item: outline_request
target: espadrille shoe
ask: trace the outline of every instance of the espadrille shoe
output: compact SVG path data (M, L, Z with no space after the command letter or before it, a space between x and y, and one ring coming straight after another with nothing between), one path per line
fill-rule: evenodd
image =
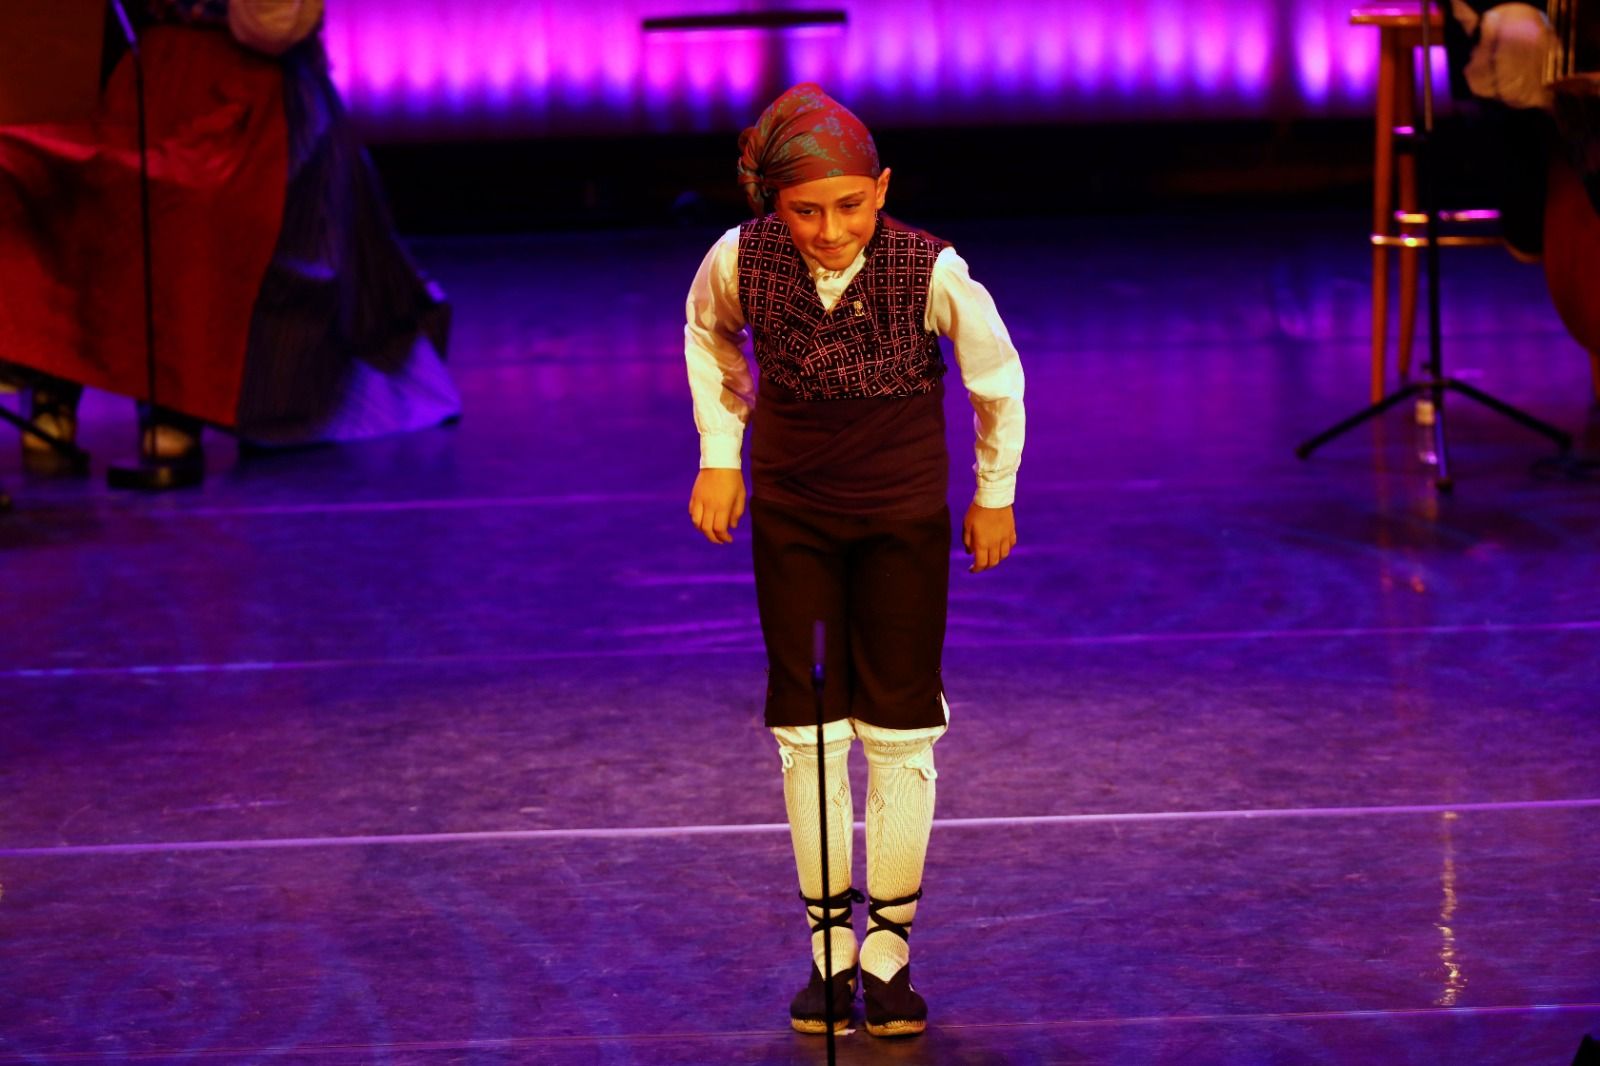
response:
M874 1037L902 1037L919 1035L926 1030L927 1003L911 984L910 964L899 969L887 982L862 969L861 978L865 1006L866 1028ZM910 922L901 923L885 918L881 913L882 909L914 903L922 897L921 889L913 894L896 899L882 900L873 898L868 901L870 927L866 936L888 931L909 942Z
M830 1001L834 1032L845 1031L851 1023L857 985L857 970L853 962L848 966L837 967L830 982L826 981L818 965L811 965L807 984L796 993L790 1004L791 1025L796 1031L811 1034L827 1033ZM808 907L808 919L813 934L851 925L853 903L864 902L864 898L856 889L848 889L838 895L821 899L813 899L800 895ZM811 918L809 907L819 908L825 916L819 919Z
M835 1033L846 1031L852 1022L856 988L856 967L852 966L834 974L831 985L826 983L820 970L813 965L810 971L810 981L793 996L790 1006L791 1025L798 1032L810 1034L823 1034L827 1032L827 998L831 989L833 1029Z

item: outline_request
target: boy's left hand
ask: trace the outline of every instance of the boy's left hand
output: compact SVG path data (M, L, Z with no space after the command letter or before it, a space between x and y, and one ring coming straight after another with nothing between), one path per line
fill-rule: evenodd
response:
M1010 505L1002 508L986 508L974 503L969 508L964 519L962 537L964 547L973 560L968 572L978 573L999 565L1010 553L1017 541L1013 509Z

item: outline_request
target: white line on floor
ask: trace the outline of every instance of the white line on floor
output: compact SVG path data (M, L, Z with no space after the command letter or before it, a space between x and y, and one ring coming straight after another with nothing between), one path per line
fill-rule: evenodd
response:
M721 825L609 827L256 839L234 839L30 847L0 847L0 857L63 857L233 850L256 850L387 845L625 839L788 833L787 823L749 823ZM940 829L1059 826L1122 823L1421 815L1600 809L1600 797L1584 798L1470 803L1148 812L940 819L933 824Z
M581 659L644 658L705 654L705 643L676 644L625 648L603 647L535 652L514 652L380 658L239 661L233 662L117 665L110 666L16 667L0 669L0 679L23 679L142 675L163 675L310 670L382 667L471 665ZM971 642L956 636L946 642L947 651L973 647L1054 648L1191 643L1216 643L1253 640L1309 640L1508 635L1542 633L1600 633L1600 619L1530 623L1489 623L1420 627L1371 627L1185 632L1148 632L1074 635L1034 638L985 637ZM722 653L761 652L759 643L717 640L715 649Z

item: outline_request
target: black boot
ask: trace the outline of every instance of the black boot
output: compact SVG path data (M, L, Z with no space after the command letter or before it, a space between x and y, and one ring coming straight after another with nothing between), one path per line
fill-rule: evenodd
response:
M885 982L863 969L861 975L865 1005L866 1027L871 1035L879 1037L897 1037L912 1036L922 1033L926 1029L927 1009L926 1002L911 985L909 962ZM886 930L909 942L910 922L902 924L883 917L882 909L914 903L922 897L921 889L908 896L887 900L871 898L868 903L870 925L866 937Z
M848 1028L852 1019L856 986L856 968L855 964L836 968L831 981L827 980L814 962L810 969L808 982L793 998L790 1005L791 1025L797 1032L813 1034L827 1033L828 1005L831 999L834 1032L839 1032ZM813 934L851 925L853 904L865 901L860 893L852 887L835 896L822 899L813 899L800 895L808 907L807 913ZM817 907L824 917L811 917L810 907Z

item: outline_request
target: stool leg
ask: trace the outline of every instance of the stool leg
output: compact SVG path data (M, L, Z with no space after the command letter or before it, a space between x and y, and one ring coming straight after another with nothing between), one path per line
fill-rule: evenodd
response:
M1395 156L1392 132L1395 122L1396 90L1399 50L1396 34L1390 28L1380 30L1379 68L1376 98L1375 141L1372 234L1385 237L1391 233ZM1371 365L1371 398L1374 403L1382 399L1385 389L1389 250L1374 244L1373 251Z
M1402 248L1400 252L1398 365L1400 380L1409 379L1412 367L1418 297L1420 256L1419 250ZM1415 45L1411 41L1397 42L1398 50L1403 54L1397 57L1400 75L1397 80L1396 121L1398 125L1413 126L1416 120L1416 83L1419 76ZM1419 204L1415 156L1407 154L1399 161L1399 205L1402 212L1416 212Z
M1384 395L1386 383L1386 351L1388 274L1389 252L1387 248L1375 246L1373 250L1372 279L1372 341L1370 394L1373 402L1378 402Z
M1402 249L1400 253L1399 308L1398 368L1401 381L1409 380L1412 368L1415 334L1415 323L1418 304L1419 276L1419 251L1411 249Z

